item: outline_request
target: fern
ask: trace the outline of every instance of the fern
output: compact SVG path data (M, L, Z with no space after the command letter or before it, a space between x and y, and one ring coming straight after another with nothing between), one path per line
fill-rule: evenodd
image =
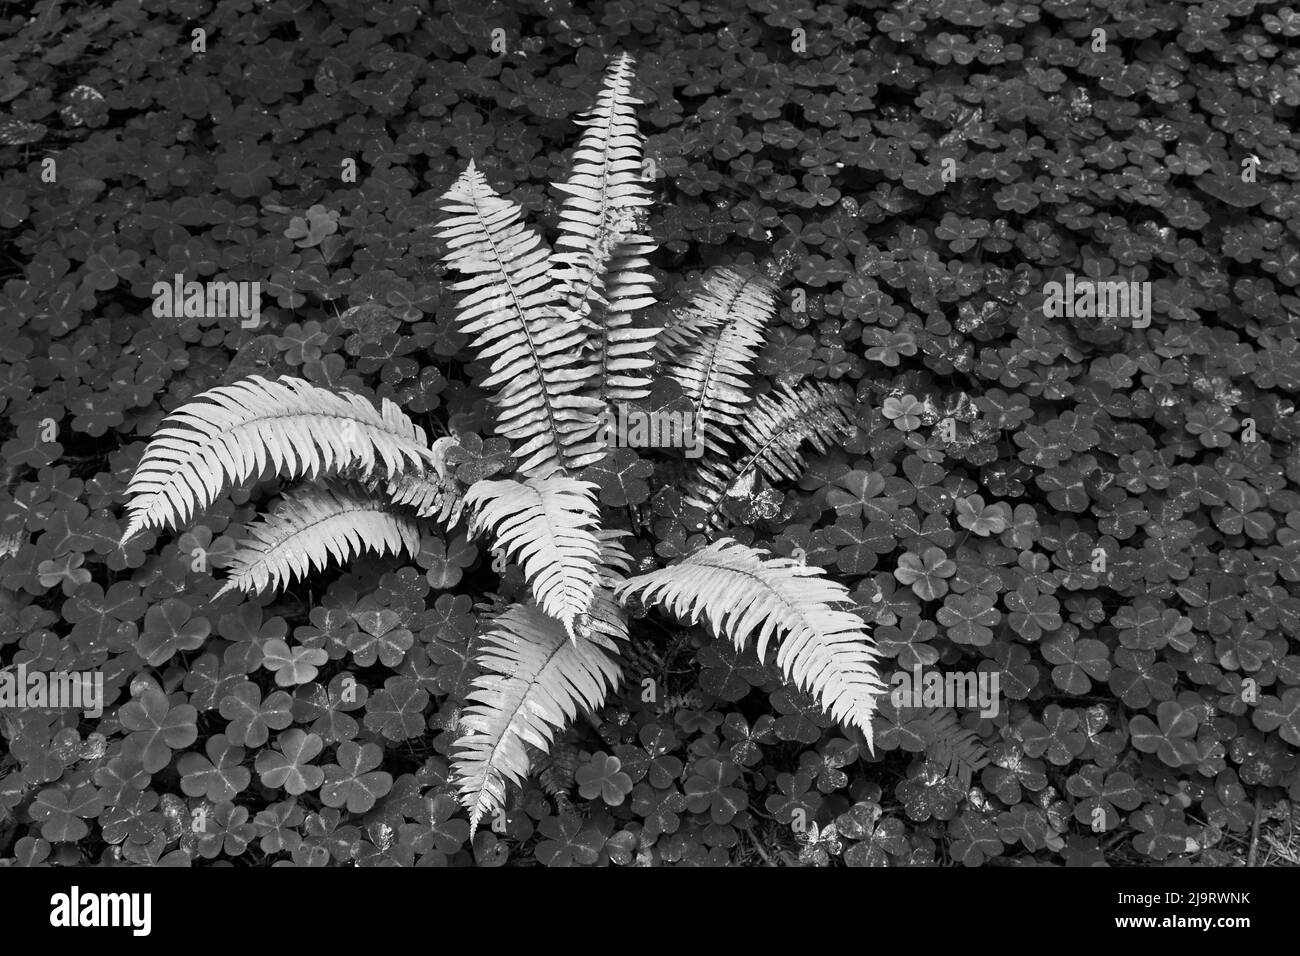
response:
M642 179L643 142L632 106L640 102L630 94L632 58L623 54L611 65L596 107L578 121L588 127L575 150L571 177L557 188L567 194L561 209L556 258L569 312L586 326L584 349L588 394L600 403L634 401L648 394L653 345L659 329L633 326L632 314L653 303L647 257L656 247L643 233L644 211L652 203Z
M698 316L725 315L720 325L705 328L699 340L672 359L668 370L693 403L696 426L704 435L706 452L723 453L722 443L728 430L739 424L742 410L749 401L748 377L767 325L776 314L775 287L762 275L733 267L710 270L688 314ZM679 325L664 341L675 341L684 334Z
M370 491L381 490L391 503L411 507L419 517L429 518L449 527L459 522L463 510L464 498L455 484L440 480L435 477L405 474L397 476L381 485L372 485Z
M611 261L606 298L593 309L594 318L586 340L586 348L591 353L588 375L593 384L590 395L601 403L633 402L649 394L654 344L660 332L659 328L635 326L632 318L634 313L654 303L651 292L651 280L645 269L648 264L646 257L655 246L638 235L626 239Z
M332 559L341 563L368 548L383 554L406 552L414 556L419 550L420 533L413 520L389 512L382 504L345 486L319 487L307 485L286 494L277 510L249 529L251 537L241 542L230 562L227 580L217 595L233 589L248 591L276 590L295 579L304 578L313 569L324 569Z
M556 252L552 255L536 232L523 225L521 208L494 193L472 163L443 198L451 215L437 228L448 247L446 262L469 277L453 285L466 295L460 304L462 331L475 336L471 344L492 367L483 387L501 387L496 399L500 433L519 442L520 472L533 477L566 474L603 459L606 447L598 431L606 402L635 400L647 394L655 329L635 327L631 315L651 302L647 255L655 246L640 232L650 197L642 181L642 143L631 94L632 58L623 54L612 64L595 107L577 121L587 127L575 150L570 178L556 187L563 193Z
M446 262L468 277L453 284L454 291L466 293L460 302L458 320L480 357L491 362L491 373L482 384L486 388L497 388L498 428L502 434L523 444L516 451L522 473L539 478L587 465L603 457L603 446L593 439L602 405L581 393L587 377L568 365L584 346L583 324L563 313L551 255L536 232L523 225L521 207L497 195L472 163L443 197L449 214L436 230L447 245Z
M689 396L709 454L720 457L734 440L742 454L702 466L687 495L713 519L726 488L749 475L793 480L802 465L801 442L821 449L848 429L847 396L827 384L780 390L749 405L746 382L777 301L773 282L743 268L714 268L668 330L647 329L635 316L653 301L645 218L650 199L641 174L642 141L633 106L631 57L621 56L611 65L595 107L586 114L560 211L556 252L525 224L520 206L494 192L472 161L443 197L447 214L437 227L459 299L456 320L489 370L482 386L493 391L499 433L512 441L520 479L481 480L464 489L444 464L452 437L426 445L424 433L389 400L378 409L357 395L335 393L295 378L250 379L211 390L171 414L154 437L129 485L127 534L186 521L228 486L274 470L288 477L330 478L329 483L292 489L237 548L225 590L272 590L365 550L416 553L423 520L454 524L468 514L470 534L485 534L522 568L533 601L506 607L491 623L477 658L480 667L455 747L455 781L474 827L504 804L507 789L529 773L529 753L543 754L580 711L596 711L621 678L619 655L631 646L623 601L661 602L681 617L704 620L717 634L764 656L774 640L776 663L792 682L813 694L834 718L862 730L870 747L875 696L884 692L863 622L845 609L848 592L819 571L723 539L671 566L626 580L633 561L617 528L601 528L596 485L573 476L605 456L599 417L609 404L645 397L656 353ZM961 771L971 753L946 724L937 731Z
M543 479L529 479L522 483L511 480L481 480L470 487L464 499L472 514L471 533L478 534L492 528L497 545L510 557L518 557L534 595L543 611L560 621L566 630L574 634L575 622L589 609L597 582L601 545L594 531L600 517L592 483L556 475Z
M430 450L431 454L432 474L402 473L389 478L362 481L367 491L373 495L381 495L392 504L411 508L418 517L430 519L446 527L457 525L462 515L464 504L463 487L449 474L445 461L448 450L459 445L455 438L444 436L435 440Z
M630 579L614 588L616 596L623 600L637 594L645 604L662 603L678 617L694 623L702 616L715 634L731 640L741 650L755 634L760 660L773 637L780 634L776 662L790 681L813 694L832 717L861 731L871 747L873 739L871 722L877 696L887 692L874 667L878 654L866 636L863 620L833 605L851 603L845 587L822 576L821 569L796 563L789 559L768 557L731 539L722 539L686 557L675 565Z
M655 354L657 358L667 361L699 344L705 333L717 329L728 320L740 293L744 291L752 277L750 271L737 267L715 266L705 273L698 286L688 298L683 306L675 311L672 319L661 332L656 345Z
M687 504L704 511L708 522L716 527L722 524L720 508L727 489L757 470L772 480L797 480L805 464L798 448L806 440L818 451L824 453L833 442L850 434L855 426L847 415L848 398L843 389L826 383L810 383L796 390L784 385L768 395L760 396L746 413L737 439L744 451L740 456L706 457L689 485L684 498Z
M359 395L332 392L287 375L274 382L256 376L203 393L171 414L155 434L127 487L129 519L123 542L144 528L164 528L189 521L193 514L209 506L224 488L263 474L268 465L290 477L323 475L350 468L369 476L382 464L385 474L394 475L413 470L421 473L433 457L422 432L391 400L383 400L380 412Z
M989 763L986 749L975 731L962 727L955 712L951 709L933 708L923 711L927 758L946 768L947 777L955 780L965 789L969 786L973 773L981 769Z
M370 483L366 486L372 492L380 492L393 504L411 507L417 516L432 519L445 526L450 527L458 523L463 512L464 498L455 482L442 479L435 476L403 474L381 483Z
M584 319L594 302L601 299L608 263L628 235L635 231L636 223L651 200L642 179L642 140L633 106L642 102L631 95L633 58L623 53L611 64L595 107L576 120L587 128L574 151L571 176L556 188L567 194L560 209L556 259L569 313L577 320Z
M603 577L608 580L621 580L622 576L631 568L632 556L627 550L621 539L628 536L629 532L616 528L598 528L596 534L600 549L600 564Z
M593 615L600 623L589 635L570 638L558 621L534 606L514 605L498 616L484 639L485 649L476 660L488 672L477 678L461 723L464 734L456 743L455 776L463 805L469 810L471 829L504 805L508 783L520 784L530 768L526 744L548 751L555 732L567 727L581 709L599 710L608 692L617 687L621 677L609 631L617 633L619 618L607 600L598 606L608 612Z

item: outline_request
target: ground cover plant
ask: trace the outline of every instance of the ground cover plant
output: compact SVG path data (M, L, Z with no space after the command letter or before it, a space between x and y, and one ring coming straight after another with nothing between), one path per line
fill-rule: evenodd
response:
M1294 111L1300 103L1300 13L1283 3L883 2L464 3L143 3L111 7L43 2L0 18L0 862L4 865L1229 865L1297 862L1293 803L1300 794L1300 426L1300 193ZM102 713L13 701L17 674L97 674ZM698 450L608 439L605 413L619 408L701 423ZM925 671L996 679L996 707L888 691Z

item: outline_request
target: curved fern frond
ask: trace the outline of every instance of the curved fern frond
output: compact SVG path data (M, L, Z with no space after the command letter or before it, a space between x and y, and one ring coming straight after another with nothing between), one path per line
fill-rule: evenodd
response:
M462 804L469 810L471 829L504 805L508 784L520 784L529 771L527 744L547 752L557 732L568 726L582 708L598 710L621 679L614 641L599 626L571 639L559 622L532 605L513 605L495 619L476 661L487 672L477 678L461 723L464 734L456 743L454 770ZM592 617L604 621L603 614Z
M129 519L123 542L145 527L164 528L188 521L194 513L210 505L227 485L243 483L265 472L268 464L288 477L314 477L347 469L361 475L372 475L381 464L386 475L423 470L433 457L422 431L392 402L384 398L379 411L359 395L335 392L287 375L274 382L254 375L247 379L204 392L169 415L153 436L127 488Z
M324 487L305 485L287 492L276 509L262 521L249 527L250 537L240 541L228 566L228 578L216 596L233 589L257 592L275 590L296 579L304 578L313 570L325 569L331 562L343 563L364 550L397 554L404 550L413 555L419 552L420 532L414 520L389 511L384 504L346 486Z
M652 201L643 181L643 143L634 108L641 101L632 96L633 58L624 52L611 64L595 106L576 120L586 129L574 151L570 177L555 188L566 194L561 206L555 257L569 315L582 321L602 296L609 262L629 234L639 231L636 225Z
M601 546L595 532L600 517L593 483L557 475L542 479L531 478L524 481L484 479L475 483L466 491L465 502L471 513L470 533L477 535L486 528L493 531L496 543L509 557L518 559L539 606L573 634L576 620L590 608L597 583Z
M728 431L739 423L742 410L749 402L748 378L752 364L763 341L764 330L776 313L776 290L770 281L757 273L734 267L710 269L690 308L692 314L726 316L720 325L705 330L698 342L673 357L668 367L669 374L680 383L693 404L696 428L703 432L706 451L720 452Z
M688 486L684 498L686 503L705 512L708 522L717 528L722 525L721 504L728 488L757 469L772 481L799 479L805 464L799 448L805 440L822 453L852 432L855 426L848 416L849 399L843 388L822 382L809 382L796 390L782 384L773 392L759 397L746 412L736 438L743 449L743 454L704 459Z
M436 229L447 245L446 263L468 277L452 284L455 291L465 293L459 304L458 321L482 359L489 362L492 371L482 386L499 389L495 397L499 432L523 445L514 452L521 460L520 471L529 476L545 477L601 451L599 442L593 441L601 405L580 393L589 382L585 371L573 366L586 341L583 324L562 314L560 293L552 278L553 258L538 234L523 224L520 206L498 196L472 162L442 198L449 214Z
M722 539L686 557L677 564L617 584L614 594L622 601L637 593L645 604L661 603L681 619L694 622L703 617L715 634L731 640L741 650L754 635L761 660L772 638L778 634L777 665L796 686L813 694L830 716L861 731L871 748L875 697L888 692L874 665L879 656L860 617L833 605L852 603L845 586L824 577L820 568L766 555L729 539Z

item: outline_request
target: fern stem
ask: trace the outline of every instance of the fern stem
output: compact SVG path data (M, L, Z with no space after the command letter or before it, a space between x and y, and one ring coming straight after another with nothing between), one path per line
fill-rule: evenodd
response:
M752 824L746 822L745 830L749 838L755 849L764 861L766 866L772 867L776 867L777 865L763 847L753 829Z

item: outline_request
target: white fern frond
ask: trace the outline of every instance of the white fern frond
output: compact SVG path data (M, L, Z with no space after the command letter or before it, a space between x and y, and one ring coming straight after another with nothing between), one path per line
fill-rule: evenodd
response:
M710 525L721 526L721 505L728 488L757 469L771 480L797 480L801 475L805 462L799 448L805 440L821 453L853 432L854 424L847 414L850 398L842 387L823 382L810 382L793 389L783 384L773 392L759 397L746 411L735 438L744 453L706 457L689 483L684 496L685 504L702 509Z
M366 549L382 554L407 552L412 555L419 553L420 533L415 520L391 512L383 503L346 486L325 487L303 485L285 494L278 508L261 521L249 527L249 537L239 542L228 566L228 578L216 596L233 589L256 592L276 590L332 563L343 563Z
M700 278L698 285L681 307L674 310L670 319L660 333L655 352L657 358L668 361L697 345L706 332L717 329L727 321L739 296L748 285L752 277L749 271L738 267L714 266Z
M454 773L462 804L469 810L471 830L504 805L508 784L520 784L529 772L526 744L548 752L555 734L568 726L581 709L598 710L621 679L614 641L599 627L571 639L559 622L532 605L513 605L495 619L476 661L487 672L478 678L460 722L464 734L456 743Z
M776 290L770 281L759 274L735 267L711 269L693 301L693 312L704 315L719 314L726 316L721 324L705 330L698 342L672 357L667 371L681 386L693 405L696 427L703 432L707 452L723 453L722 443L731 429L736 427L750 395L749 375L767 326L776 313Z
M515 452L524 475L543 477L573 467L571 460L582 461L601 450L593 436L599 424L600 404L581 392L590 383L584 370L574 366L585 343L584 324L562 314L562 301L552 275L553 258L538 234L523 224L520 206L497 195L472 162L443 197L449 215L438 224L437 233L447 243L446 263L468 277L452 284L455 291L465 293L459 304L458 321L480 357L490 363L491 371L483 387L498 390L494 397L499 432L522 444Z
M405 473L388 478L363 482L368 492L384 497L393 504L411 508L418 517L431 519L448 528L457 524L462 516L464 500L462 488L451 475L445 461L447 451L458 444L456 439L444 436L435 440L431 447L431 471L425 474Z
M773 637L778 639L776 663L793 684L811 693L834 719L861 731L871 747L875 698L887 691L874 666L879 656L860 617L834 606L852 603L844 586L823 576L821 568L767 555L730 539L722 539L682 559L679 563L626 581L614 589L620 601L637 594L646 605L661 603L679 618L694 623L702 617L717 636L729 639L741 650L755 636L760 660Z
M647 270L649 261L646 257L655 247L641 236L635 236L624 243L610 261L604 299L594 306L586 341L586 349L593 367L589 377L596 383L592 395L603 403L635 402L649 394L651 381L650 373L655 361L653 355L660 328L634 325L634 314L656 303L651 291L653 281Z
M429 518L448 528L457 524L462 516L464 499L456 482L443 480L434 475L401 474L380 484L368 486L372 493L382 493L391 503L412 508L418 517Z
M632 96L633 58L624 52L610 66L595 106L576 120L586 129L574 151L570 178L555 187L566 195L561 206L555 256L569 314L581 322L602 297L608 263L629 235L639 232L638 223L652 200L643 180L643 143L634 108L641 101Z
M127 488L129 519L123 542L145 527L165 528L188 521L192 515L211 504L225 487L262 475L269 466L288 477L311 477L347 470L369 476L381 465L386 475L423 471L433 458L423 432L392 402L384 398L378 411L362 396L331 391L287 375L274 382L254 375L247 379L204 392L169 415L153 436Z
M476 535L489 528L493 531L495 545L503 549L508 558L517 558L539 606L573 634L576 620L589 610L597 583L601 547L595 531L599 524L599 509L595 499L596 484L558 475L542 479L531 478L524 481L486 479L475 483L466 491L465 502L471 513L470 531Z

